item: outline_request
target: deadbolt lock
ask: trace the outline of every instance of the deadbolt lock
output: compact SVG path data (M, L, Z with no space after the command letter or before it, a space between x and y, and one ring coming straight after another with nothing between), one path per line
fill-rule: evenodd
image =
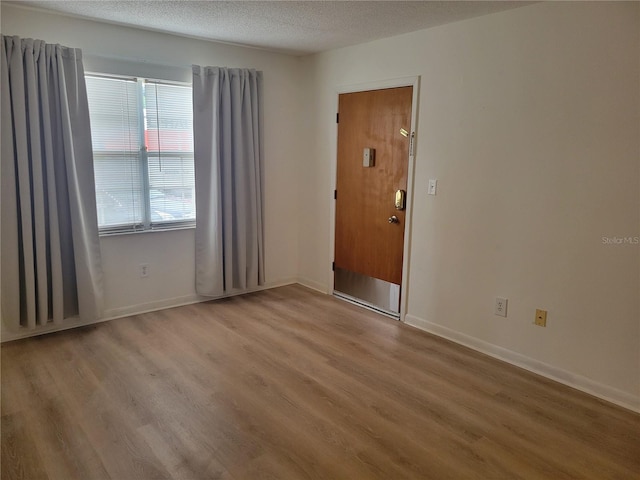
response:
M404 190L398 189L395 193L395 208L398 210L404 210L406 205L406 193Z
M397 216L393 215L390 217L389 217L388 221L390 224L399 223L399 220Z

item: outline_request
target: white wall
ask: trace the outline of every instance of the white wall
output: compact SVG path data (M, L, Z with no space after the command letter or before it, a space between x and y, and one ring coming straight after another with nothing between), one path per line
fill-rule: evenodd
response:
M335 122L336 90L342 86L416 75L421 75L410 275L408 290L408 322L640 410L640 245L603 245L602 236L635 237L640 236L639 4L628 3L553 2L534 5L357 46L326 52L306 60L314 76L316 94L310 109L316 110L314 153L303 170L305 216L301 219L300 240L308 254L301 256L300 277L311 284L330 289L331 213L336 151ZM509 298L508 318L493 316L493 305L496 295ZM549 310L547 328L533 326L535 308ZM438 178L438 196L426 196L429 178Z
M248 48L244 48L57 15L2 4L2 34L41 39L83 49L85 71L92 71L147 76L153 78L187 81L191 79L190 64L254 68L264 71L265 115L265 216L266 280L270 286L296 281L297 275L298 239L297 220L298 173L301 144L298 121L302 114L303 89L297 80L301 76L302 62L294 57ZM194 230L182 230L102 237L101 242L105 279L105 317L111 317L196 300L194 280ZM144 279L139 277L138 268L139 263L148 263L150 275Z

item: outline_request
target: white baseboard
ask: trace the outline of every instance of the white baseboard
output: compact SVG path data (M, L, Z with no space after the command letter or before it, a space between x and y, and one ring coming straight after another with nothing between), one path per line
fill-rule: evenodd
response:
M55 324L39 327L33 330L25 328L14 332L14 331L5 330L4 325L2 326L1 343L52 333L99 323L112 319L108 318L102 318L90 321L83 322L76 318L68 318L64 320L64 324L55 325Z
M104 321L112 320L129 316L147 313L164 309L187 305L201 302L209 300L209 298L200 296L195 294L183 296L149 302L135 305L104 310L103 322Z
M273 282L269 282L264 285L249 289L230 293L214 297L204 296L193 294L168 299L164 299L147 303L107 310L105 311L104 320L112 320L118 318L140 314L197 303L240 295L269 289L291 284L296 283L296 279L283 279Z
M98 319L85 322L75 319L66 319L64 324L58 325L54 325L38 328L34 330L27 330L14 332L8 331L2 331L2 335L1 342L6 342L70 329L104 322L130 316L148 313L155 311L223 298L235 296L297 283L296 278L290 278L269 282L265 285L243 291L239 291L217 297L209 297L192 294L133 305L109 309L106 309L102 317Z
M415 327L465 346L482 353L514 365L597 397L633 411L640 413L640 398L629 393L595 381L588 378L536 360L518 353L451 329L412 315L407 314L405 318L406 323Z
M298 278L297 281L299 284L321 293L326 294L330 293L328 289L327 285L315 281L307 278Z

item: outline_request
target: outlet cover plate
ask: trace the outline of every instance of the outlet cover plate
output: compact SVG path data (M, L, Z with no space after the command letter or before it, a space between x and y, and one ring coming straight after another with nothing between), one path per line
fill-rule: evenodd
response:
M546 310L536 309L536 315L534 323L539 326L544 327L546 327L547 316L547 312Z
M508 299L500 297L496 297L495 299L494 314L500 316L506 317L507 315L507 309Z

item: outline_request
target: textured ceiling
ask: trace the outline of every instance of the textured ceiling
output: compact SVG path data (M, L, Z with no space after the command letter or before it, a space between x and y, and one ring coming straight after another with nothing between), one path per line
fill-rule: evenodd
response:
M120 1L102 0L86 1L25 0L4 2L115 23L183 35L268 49L298 55L308 54L409 32L526 5L534 2L502 1L243 1L139 0Z

